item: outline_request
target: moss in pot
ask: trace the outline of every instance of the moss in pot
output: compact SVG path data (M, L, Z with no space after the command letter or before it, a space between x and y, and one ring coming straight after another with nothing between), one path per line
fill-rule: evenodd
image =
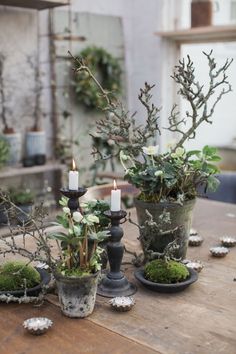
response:
M173 293L178 292L183 290L193 283L198 279L198 275L196 271L192 269L189 269L179 261L181 260L174 257L175 252L179 247L178 240L173 240L175 241L169 243L165 248L163 253L158 253L152 254L153 259L145 264L144 268L139 269L135 271L135 278L146 287L154 291L166 293Z
M161 283L168 284L177 283L183 281L189 276L189 272L187 268L182 264L173 260L168 261L170 262L165 262L165 261L161 259L157 259L150 262L145 265L144 270L144 275L146 279L151 281L155 283Z
M40 275L35 268L21 261L9 261L0 266L0 291L10 291L21 290L25 288L32 288L40 283Z

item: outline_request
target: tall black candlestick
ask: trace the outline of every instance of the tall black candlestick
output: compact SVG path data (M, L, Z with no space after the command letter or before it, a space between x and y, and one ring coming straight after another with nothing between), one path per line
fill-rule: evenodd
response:
M87 189L82 187L79 187L78 190L72 190L65 188L61 188L60 191L65 197L69 198L68 201L68 206L71 212L71 214L79 209L82 214L82 212L79 202L79 198L83 196L87 191Z
M102 296L106 297L129 296L135 293L137 289L135 285L129 282L121 270L120 270L124 252L124 246L121 242L123 235L123 230L120 226L120 220L124 219L128 213L122 210L117 212L107 211L104 213L107 217L111 219L110 237L109 241L107 245L107 251L108 259L110 267L110 271L103 277L101 283L99 284L97 293Z

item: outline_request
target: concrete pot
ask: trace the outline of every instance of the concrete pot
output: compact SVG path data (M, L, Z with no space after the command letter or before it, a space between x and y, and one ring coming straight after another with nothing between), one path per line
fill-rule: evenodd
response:
M93 311L95 303L96 297L97 287L99 272L88 275L81 277L72 277L64 276L58 272L54 274L56 281L58 290L59 300L61 307L62 313L68 317L77 318L83 318L89 316Z
M8 223L7 212L7 211L4 204L0 204L0 226L2 225L6 225Z
M33 157L36 155L45 155L46 153L46 135L44 131L30 131L26 133L26 156L29 157Z
M13 165L19 163L21 159L22 154L21 135L20 133L12 133L8 134L3 134L4 137L9 144L10 150L9 154L8 163L9 165Z
M159 252L161 253L168 244L178 237L180 246L180 248L176 251L175 256L178 258L185 258L187 250L189 233L192 221L192 214L196 199L191 200L186 202L182 205L175 203L150 203L142 201L143 200L134 199L134 203L136 208L139 226L143 226L147 219L146 210L153 216L153 221L160 225L160 220L159 218L163 211L169 212L170 218L170 223L163 223L161 226L162 232L175 229L176 227L180 228L174 232L170 232L163 235L161 232L157 232L154 238L150 239L148 236L144 237L140 237L141 244L144 252L148 250Z
M23 224L24 223L28 222L30 218L30 215L32 211L32 203L30 204L25 204L17 205L20 210L17 210L16 215L16 219L17 223Z

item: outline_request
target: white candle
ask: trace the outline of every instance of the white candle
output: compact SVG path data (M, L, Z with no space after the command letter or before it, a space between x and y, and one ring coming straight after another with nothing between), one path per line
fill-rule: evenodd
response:
M72 170L69 171L69 190L78 190L79 184L79 173L76 169L75 162L73 158L72 163Z
M114 188L115 189L111 190L111 211L120 211L121 207L121 190L119 189L117 189L116 181L114 179Z

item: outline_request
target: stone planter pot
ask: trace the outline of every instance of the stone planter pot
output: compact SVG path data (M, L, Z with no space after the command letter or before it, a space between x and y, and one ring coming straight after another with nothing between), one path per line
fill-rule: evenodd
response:
M25 141L26 147L26 156L29 157L33 157L36 155L45 155L46 153L46 135L44 131L30 131L26 133L26 143Z
M171 242L178 237L179 239L180 248L176 251L175 256L178 258L185 258L188 244L188 240L192 219L192 214L196 199L191 200L186 202L182 205L175 203L152 203L144 202L138 199L134 199L135 208L136 207L138 222L141 227L147 219L146 209L153 217L153 220L158 224L160 224L160 215L165 211L170 213L170 223L162 223L161 227L163 232L174 229L179 226L179 229L174 232L168 232L164 234L157 232L155 236L152 240L140 238L141 244L144 251L145 249L154 251L159 252L163 252L164 248Z
M21 159L22 154L21 135L20 133L12 133L8 134L3 134L4 137L9 144L10 149L9 154L8 163L9 165L13 165L19 163Z
M4 204L0 204L0 226L2 225L6 225L8 223L7 212Z
M54 274L56 281L58 290L59 300L61 307L62 313L68 317L79 318L83 318L89 316L93 311L95 303L96 297L97 287L99 272L81 277L70 277L64 276L58 273Z
M28 220L29 222L31 211L32 213L32 203L30 204L25 204L17 205L17 207L21 210L17 210L16 215L16 222L22 224L27 222Z

